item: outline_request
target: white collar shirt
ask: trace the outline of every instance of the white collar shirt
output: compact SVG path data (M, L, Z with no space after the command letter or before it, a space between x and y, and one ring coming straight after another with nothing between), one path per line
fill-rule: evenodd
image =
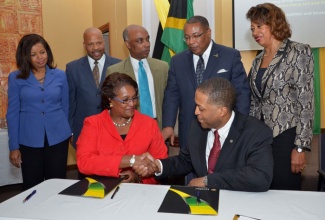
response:
M104 53L101 58L98 61L99 73L99 81L101 81L100 79L101 79L104 66L105 62L105 59L106 57ZM88 57L88 61L92 72L93 70L93 69L95 65L94 62L95 64L95 60L89 56L86 57Z
M221 149L227 137L229 132L235 116L235 112L233 110L230 118L228 121L222 128L218 129L219 138L221 146ZM208 160L210 153L211 150L213 146L214 138L215 140L214 131L217 129L211 129L208 133L206 149L206 164L208 168Z
M212 39L208 47L204 53L202 55L203 60L204 58L204 63L206 69L207 65L211 51L212 47ZM198 64L199 56L194 54L193 55L193 60L194 66L194 70L196 70L197 62Z

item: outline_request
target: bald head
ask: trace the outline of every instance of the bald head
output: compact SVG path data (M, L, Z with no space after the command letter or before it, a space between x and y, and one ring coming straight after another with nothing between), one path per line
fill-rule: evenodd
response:
M125 28L123 32L123 37L124 41L125 41L129 40L129 36L131 33L140 32L147 32L147 31L144 27L137 25L133 25L135 24L131 25L130 25Z
M148 57L150 50L150 38L148 32L144 27L137 25L129 25L124 29L123 33L123 37L125 44L127 47L129 51L131 56L135 59L140 60Z
M98 28L90 27L85 30L83 36L84 40L83 44L88 56L95 60L99 60L101 58L105 51L105 45L102 33Z
M99 28L92 27L87 28L84 32L83 37L85 42L85 39L90 35L97 35L101 37L102 37L102 33L101 30L97 29Z

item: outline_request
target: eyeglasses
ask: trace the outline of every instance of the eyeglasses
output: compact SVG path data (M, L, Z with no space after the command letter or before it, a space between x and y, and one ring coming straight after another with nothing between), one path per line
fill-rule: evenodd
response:
M130 104L132 100L133 103L138 101L139 97L140 96L135 96L135 97L128 99L121 100L121 99L114 97L113 99L123 104Z
M190 36L184 36L183 39L184 42L188 42L189 41L193 38L194 40L198 40L203 34L207 32L208 29L206 29L206 30L201 33L201 34Z

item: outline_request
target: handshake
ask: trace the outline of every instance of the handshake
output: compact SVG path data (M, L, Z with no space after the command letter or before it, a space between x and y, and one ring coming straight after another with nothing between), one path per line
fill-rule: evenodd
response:
M151 154L147 152L143 154L135 156L135 160L132 167L133 171L130 170L123 172L130 176L130 178L129 179L125 179L124 182L140 182L138 181L137 180L140 178L144 178L149 177L155 175L155 173L160 174L162 173L162 166L161 162L157 159L153 158ZM188 184L188 186L202 187L206 187L207 183L207 176L203 177L193 178ZM132 181L131 173L136 176L135 181Z
M159 161L157 159L153 158L151 154L147 152L141 155L135 156L135 161L132 167L133 171L140 177L142 178L152 176L156 173L160 173L161 171L161 165Z

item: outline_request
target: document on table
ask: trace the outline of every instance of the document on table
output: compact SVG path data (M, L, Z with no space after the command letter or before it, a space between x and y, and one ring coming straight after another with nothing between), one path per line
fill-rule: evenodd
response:
M158 211L158 212L173 213L187 214L200 215L218 215L219 194L219 190L205 188L201 188L185 186L171 186L168 191Z
M62 191L58 194L77 196L91 197L100 198L104 198L106 195L120 184L124 178L105 177L103 176L89 176L82 180L81 180Z

